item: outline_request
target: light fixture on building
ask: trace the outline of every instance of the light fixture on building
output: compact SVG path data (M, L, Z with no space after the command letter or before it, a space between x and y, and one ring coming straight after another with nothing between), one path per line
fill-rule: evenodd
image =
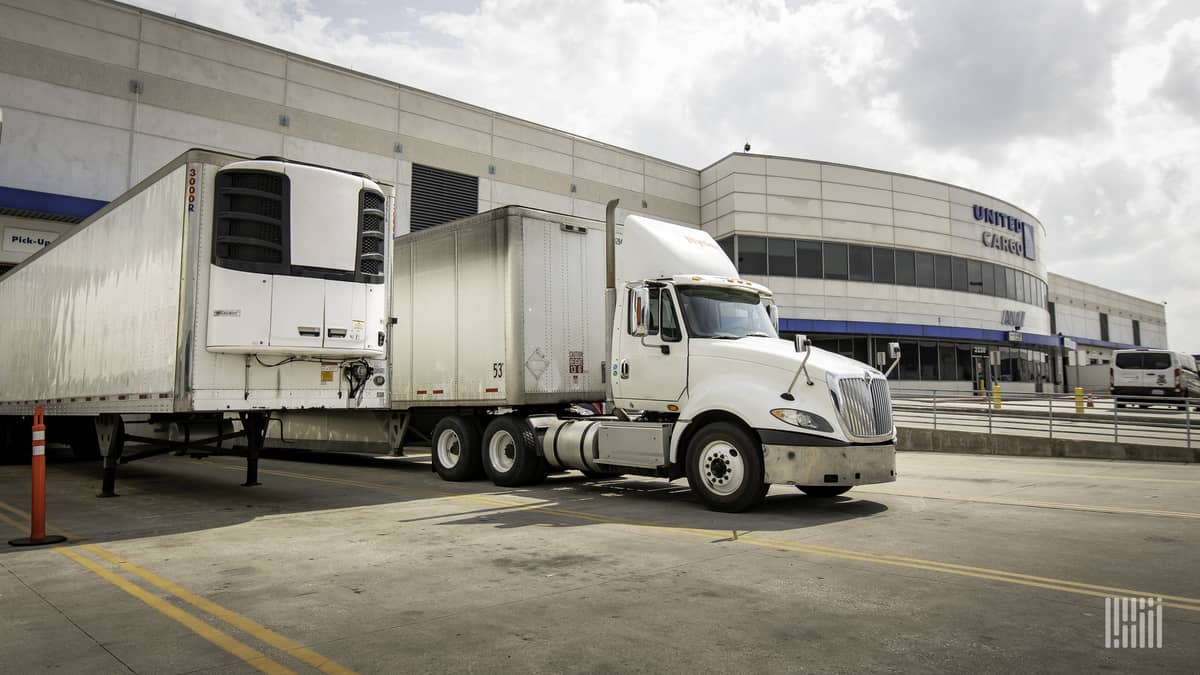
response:
M489 164L488 169L488 173L489 175L493 175L496 173L496 169L495 165Z
M571 183L569 189L570 193L576 193L577 191L577 187L575 183Z
M286 114L279 114L279 125L283 127L290 127L290 117Z
M393 149L394 153L401 154L403 153L403 144L398 142L394 144Z
M131 94L139 95L143 93L143 84L140 80L132 79L129 82L129 90Z

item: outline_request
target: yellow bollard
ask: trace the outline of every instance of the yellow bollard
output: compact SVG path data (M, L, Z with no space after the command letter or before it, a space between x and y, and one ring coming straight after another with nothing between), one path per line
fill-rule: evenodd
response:
M999 384L994 384L992 389L993 399L993 407L998 410L1002 408L1001 399L1001 390Z
M1085 406L1084 389L1081 387L1074 387L1075 404L1076 414L1084 414L1085 410Z

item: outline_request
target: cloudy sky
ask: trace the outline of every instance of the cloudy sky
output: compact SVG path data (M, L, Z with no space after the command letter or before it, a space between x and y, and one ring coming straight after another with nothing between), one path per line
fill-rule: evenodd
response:
M1171 345L1200 354L1200 2L1193 0L1064 0L758 1L486 0L135 0L135 4L337 64L693 167L704 167L750 140L754 151L864 165L943 180L1004 198L1034 212L1047 227L1050 239L1044 253L1053 271L1157 301L1167 301Z

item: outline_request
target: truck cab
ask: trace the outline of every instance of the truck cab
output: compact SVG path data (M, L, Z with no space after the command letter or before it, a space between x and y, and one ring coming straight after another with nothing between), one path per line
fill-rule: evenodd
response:
M612 330L612 403L628 417L670 423L670 441L666 464L688 477L693 488L710 507L738 511L756 503L769 484L792 484L813 496L833 496L855 485L895 481L894 431L886 376L873 367L809 346L806 340L780 340L773 294L767 287L739 278L730 260L709 236L694 230L629 215L617 240L617 272L625 287L618 292ZM689 270L690 274L665 274L670 270Z

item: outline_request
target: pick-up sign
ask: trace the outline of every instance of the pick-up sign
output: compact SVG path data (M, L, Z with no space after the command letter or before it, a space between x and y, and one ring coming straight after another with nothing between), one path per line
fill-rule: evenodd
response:
M35 253L51 243L60 235L56 232L42 231L11 227L4 227L3 232L3 250L8 252Z

